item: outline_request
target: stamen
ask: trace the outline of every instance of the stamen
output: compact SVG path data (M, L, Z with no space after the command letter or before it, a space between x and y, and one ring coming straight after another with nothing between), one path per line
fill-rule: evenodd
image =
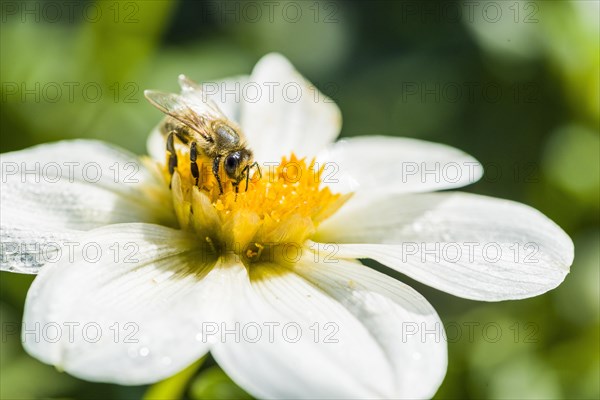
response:
M192 230L205 240L214 251L234 252L249 263L259 261L266 257L276 257L278 247L293 244L300 247L314 233L319 223L333 214L346 202L351 195L334 194L328 187L323 187L321 181L324 167L318 168L314 160L308 162L293 155L288 158L284 157L277 167L266 168L262 171L258 168L248 168L256 173L248 178L247 190L239 191L236 183L224 176L220 177L223 190L221 194L219 185L212 173L212 161L199 156L197 160L200 174L196 179L189 166L180 164L174 174L173 196L174 204L182 229ZM185 155L179 155L180 159L185 159ZM194 213L188 211L193 207Z

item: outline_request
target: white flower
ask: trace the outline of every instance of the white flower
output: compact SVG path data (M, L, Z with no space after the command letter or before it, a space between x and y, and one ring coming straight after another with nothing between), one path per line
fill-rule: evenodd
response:
M162 137L156 132L149 138L149 152L158 162L144 159L104 143L88 140L65 141L2 155L1 223L2 227L2 270L38 274L27 296L24 319L23 343L28 353L83 379L128 384L151 383L172 375L210 351L221 367L240 385L254 396L270 398L424 398L433 396L445 376L448 350L441 321L428 301L406 285L355 261L370 258L428 285L460 297L488 301L524 298L542 294L563 282L573 258L573 243L558 226L534 209L518 203L459 192L431 192L470 184L480 178L482 169L475 159L451 147L410 139L371 136L334 142L342 124L338 107L309 85L282 56L271 54L260 60L251 75L224 82L239 93L254 86L265 90L259 98L237 99L220 84L207 91L229 117L240 124L258 162L285 160L277 167L262 166L263 176L236 197L229 186L221 196L209 182L194 188L184 147L179 147L179 165L169 190L164 163L166 155ZM296 98L280 89L286 86L300 88L301 99ZM298 181L285 176L291 165L303 174ZM313 156L323 169L316 175L310 161ZM38 165L37 183L28 173ZM71 173L86 166L86 175Z

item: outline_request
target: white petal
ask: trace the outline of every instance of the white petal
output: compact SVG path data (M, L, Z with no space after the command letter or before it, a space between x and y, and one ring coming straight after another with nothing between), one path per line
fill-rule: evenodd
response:
M246 75L241 75L212 82L203 82L202 85L204 97L214 102L229 120L241 125L241 117L245 88L250 77Z
M25 349L35 357L84 380L110 382L129 385L151 383L174 374L207 352L209 344L202 340L202 324L225 303L220 296L227 294L222 275L218 269L213 268L215 261L199 252L196 240L177 230L150 224L118 224L90 231L75 249L73 258L43 269L30 288L26 301L22 339ZM84 247L88 243L88 252Z
M481 178L483 171L482 167L477 160L461 151L449 146L415 139L378 136L370 136L345 139L332 145L331 148L319 155L318 162L325 167L323 179L336 192L384 190L402 193L431 191L464 186L472 183Z
M322 94L299 74L285 57L278 54L270 54L263 57L256 65L244 90L244 102L242 106L241 123L249 144L259 162L279 162L284 155L289 155L292 151L299 156L315 156L337 137L341 128L341 113L333 101Z
M162 164L166 163L166 139L159 129L160 125L157 125L151 132L147 140L146 145L147 151L150 157L154 160Z
M0 155L2 167L2 179L0 195L1 235L1 269L35 274L41 266L54 258L59 244L77 237L79 232L109 224L123 222L145 222L169 224L175 223L167 187L156 172L151 171L152 165L146 164L133 154L101 142L88 140L73 140L41 145L24 150Z
M541 294L559 285L568 273L573 259L573 244L569 237L554 223L537 210L516 202L463 193L431 193L433 194L390 195L374 197L357 196L329 220L323 223L315 237L317 241L335 243L337 257L372 258L421 282L460 297L488 301L526 298Z
M341 260L334 264L313 261L312 256L288 270L280 266L269 264L251 266L251 285L240 283L233 308L240 335L237 339L231 335L213 346L212 352L219 365L239 384L255 396L263 398L412 398L431 397L440 385L446 370L446 344L441 323L436 313L423 297L410 288L395 280L359 264ZM255 332L262 332L257 341ZM427 328L431 334L423 334Z
M232 121L240 124L243 93L244 88L249 78L248 76L239 76L213 82L206 82L202 83L203 92L196 92L197 100L201 102L207 99L216 103L220 110ZM147 149L148 153L153 159L162 163L166 162L166 143L165 138L159 129L160 123L153 130L147 140ZM195 93L187 93L187 96L193 96Z

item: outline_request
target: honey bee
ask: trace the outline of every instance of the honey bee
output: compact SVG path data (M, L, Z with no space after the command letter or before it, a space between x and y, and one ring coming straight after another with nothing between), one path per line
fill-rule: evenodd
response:
M182 91L181 95L150 90L145 90L144 95L150 103L167 115L160 127L162 134L166 136L166 150L169 154L168 169L172 176L178 164L178 160L175 148L175 139L190 147L190 167L196 186L198 186L199 172L197 161L199 153L212 160L212 172L217 182L221 194L223 194L223 188L219 172L221 168L225 170L227 177L231 180L237 195L240 183L245 179L247 191L251 169L256 167L260 175L260 169L258 163L253 160L253 153L246 145L243 134L238 126L227 118L215 103L204 96L201 87L184 75L179 75L179 81Z

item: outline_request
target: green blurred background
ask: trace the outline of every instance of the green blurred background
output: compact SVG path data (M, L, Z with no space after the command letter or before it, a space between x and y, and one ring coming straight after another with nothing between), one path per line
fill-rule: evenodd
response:
M170 2L162 1L32 2L2 1L0 33L0 143L2 153L44 142L76 137L101 138L143 154L147 134L160 116L142 97L145 88L177 91L176 75L183 72L199 82L248 72L264 53L277 50L287 56L307 78L338 103L344 116L343 136L378 134L414 137L449 144L469 152L482 162L488 173L467 191L516 200L536 207L563 227L575 242L576 254L572 272L558 289L539 297L519 302L483 303L456 298L401 277L419 290L434 305L447 327L449 340L449 365L447 377L435 398L543 398L600 398L599 221L600 183L599 98L599 3L595 1L479 1L475 2L361 1L222 2L218 1ZM0 394L3 399L28 398L155 398L181 396L188 399L227 398L245 396L210 359L153 388L90 383L75 379L24 354L17 335L8 335L5 328L20 321L25 296L32 277L1 273L0 278L0 307L2 324Z

